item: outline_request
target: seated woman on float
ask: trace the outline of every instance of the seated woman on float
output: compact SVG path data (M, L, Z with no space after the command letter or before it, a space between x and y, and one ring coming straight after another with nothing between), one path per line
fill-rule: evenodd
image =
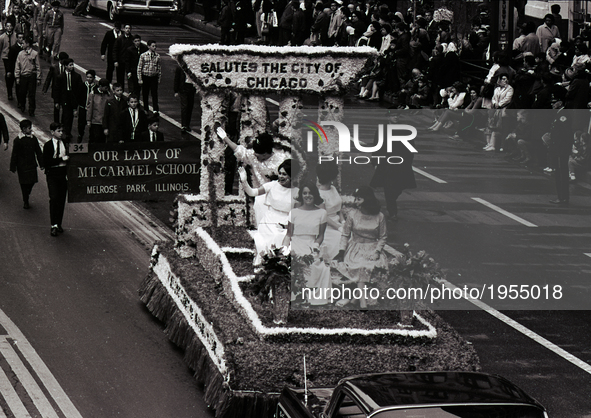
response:
M216 131L218 135L234 153L237 160L251 167L251 173L253 188L258 188L267 183L277 178L278 168L281 163L291 157L288 152L275 148L275 144L272 135L265 133L260 133L252 143L252 148L246 148L245 146L237 144L230 139L222 128L218 127ZM257 225L265 214L264 197L255 198L254 208L256 221Z
M291 177L292 169L292 159L287 159L280 164L278 170L278 179L264 184L260 187L256 188L252 188L248 183L246 170L242 167L239 170L240 179L246 194L253 197L258 196L264 196L264 204L266 209L257 227L257 231L253 235L257 255L254 262L255 265L260 264L261 258L260 254L269 250L272 246L279 247L282 245L287 229L289 213L293 206L299 189L292 187Z
M291 253L298 256L312 255L316 259L305 274L306 287L312 290L308 294L304 293L303 297L308 297L310 305L323 305L327 303L326 295L331 289L330 268L323 262L320 248L323 242L327 225L327 211L319 207L323 202L317 187L312 183L305 183L300 189L296 199L300 206L291 210L286 235L283 241L283 246L290 247Z

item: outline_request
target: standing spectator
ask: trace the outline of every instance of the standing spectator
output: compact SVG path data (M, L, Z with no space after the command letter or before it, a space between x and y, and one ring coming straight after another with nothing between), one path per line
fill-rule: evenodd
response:
M5 152L8 149L9 137L8 129L4 115L0 112L0 144L2 141L2 137L4 141L4 148Z
M7 20L5 27L5 31L0 37L0 55L3 61L5 70L5 81L7 90L8 100L12 100L13 96L12 94L14 83L14 74L10 67L10 63L8 58L8 54L10 49L17 41L17 36L15 31L14 33L14 26L12 20Z
M139 142L157 142L164 141L164 134L158 130L159 128L159 118L155 115L151 115L147 120L148 129L140 133L139 138Z
M229 4L234 7L232 11L233 19L234 39L232 43L235 44L244 44L245 40L246 30L252 26L253 20L252 4L250 0L235 0Z
M560 33L558 28L555 24L555 17L551 14L547 14L544 18L544 23L537 28L536 35L539 39L540 43L541 52L545 53L555 40L560 37Z
M57 102L61 108L62 112L62 129L64 133L66 142L70 143L72 139L71 132L74 118L78 113L78 108L83 105L83 100L84 84L80 75L74 71L74 63L73 59L69 58L64 60L65 72L58 77L56 86Z
M113 97L106 102L102 123L103 131L106 137L107 142L119 142L120 138L119 125L120 127L120 120L122 113L127 107L127 101L123 95L123 88L121 84L115 83L113 86Z
M80 143L84 140L83 139L87 122L87 106L90 95L96 85L96 71L91 69L86 72L86 79L84 82L85 91L81 92L80 104L78 112L78 121L77 125L78 131L78 135L77 142Z
M574 135L572 127L573 122L572 117L573 112L564 110L562 102L558 101L554 106L556 110L556 115L550 131L546 137L546 143L548 147L548 152L550 157L554 157L556 162L555 177L557 199L549 201L550 203L564 205L568 205L569 201L569 169L568 164L574 141Z
M151 93L153 110L157 115L159 110L158 99L158 84L160 83L162 72L160 56L156 51L157 45L155 41L151 40L148 43L149 50L141 54L137 67L138 84L142 86L143 98L143 105L146 110L150 109L148 103L149 96Z
M329 26L330 22L331 10L328 8L323 8L322 3L317 3L315 7L317 14L314 22L311 28L311 40L313 44L319 44L323 46L329 46L328 31Z
M531 22L525 22L519 26L520 36L514 40L513 47L513 51L518 54L514 58L518 60L524 57L524 53L530 53L534 56L540 53L541 51L540 41L538 37L535 32L536 32L535 23Z
M575 140L568 163L570 181L576 181L577 170L587 170L591 161L591 149L589 148L591 144L591 135L578 131L575 135Z
M331 13L330 18L328 30L328 41L331 46L339 44L341 29L346 19L346 15L343 11L342 2L341 0L333 0L330 4Z
M123 110L120 116L119 126L121 137L119 138L119 142L133 142L138 141L141 133L147 130L147 117L143 109L139 105L139 97L133 93L129 96L128 103L128 109Z
M32 47L33 38L24 39L23 49L17 57L15 68L15 78L17 86L19 108L24 112L27 99L29 103L29 116L34 117L36 106L36 88L41 82L41 68L38 53Z
M46 0L40 0L35 7L34 11L33 20L34 34L37 40L39 56L41 57L46 51L44 27L44 20L47 13L50 7Z
M233 19L234 21L232 10L228 0L221 0L221 5L222 5L218 21L221 30L220 45L232 45L232 38L231 38L233 27Z
M86 109L86 116L85 121L89 127L89 143L105 143L106 141L105 129L103 127L104 115L107 108L107 103L111 97L110 92L110 82L104 78L99 81L98 86L94 86L90 94L89 93Z
M132 45L126 49L124 56L126 76L127 76L129 92L139 96L141 90L141 86L138 81L138 65L141 54L148 51L148 47L141 43L141 39L140 35L134 35Z
M57 99L58 96L56 91L57 85L57 78L65 72L65 67L64 62L70 57L66 52L60 52L58 55L58 63L51 65L49 69L48 74L44 83L42 91L45 95L51 86L51 96L54 102L54 122L58 123L60 120L61 107Z
M411 50L410 45L411 35L405 22L400 22L395 25L395 30L398 35L398 38L396 42L396 46L394 51L396 56L396 70L400 86L403 86L409 78L410 70L409 65Z
M113 64L116 70L117 77L117 81L125 90L125 83L126 75L129 70L125 66L125 56L127 49L133 45L133 37L131 33L131 25L126 23L123 27L123 34L116 39L113 49Z
M180 66L176 66L173 88L175 97L180 97L181 115L181 130L184 132L191 132L191 119L194 107L196 90L194 85L187 79L187 76Z
M64 29L64 17L62 11L59 9L61 1L55 0L51 2L51 10L48 11L45 17L44 26L44 31L46 35L46 39L47 47L52 57L57 60L60 51L61 41Z
M412 189L417 187L412 165L414 154L402 143L397 141L392 147L391 153L386 151L386 145L372 155L377 156L383 156L394 155L399 156L402 160L401 164L377 164L370 185L375 188L383 186L388 214L388 219L395 222L398 218L398 211L397 200L404 190L408 189ZM396 112L390 116L390 120L396 123L397 119ZM376 132L375 143L377 143L379 132ZM385 136L387 130L384 125L383 133Z
M23 49L24 35L21 33L17 33L17 42L11 46L8 52L8 65L11 76L15 81L15 76L14 72L15 72L16 61L19 54ZM18 101L20 97L19 94L19 88L18 84L15 84L15 91L17 98L17 105L23 112L22 108L24 105Z
M53 122L50 126L50 130L52 138L46 142L43 148L43 164L46 176L50 202L50 212L51 236L56 237L63 232L62 223L66 202L68 181L67 178L67 165L69 158L66 147L62 140L64 135L64 130L61 124Z
M43 170L43 155L37 138L32 133L32 125L31 121L25 119L20 122L21 133L15 138L10 162L10 171L14 173L18 173L18 177L23 199L23 209L30 209L29 197L34 186L38 181L37 168L39 165Z
M110 30L106 32L100 47L101 58L104 62L106 56L107 63L106 78L111 84L113 80L114 64L114 45L117 40L121 35L121 22L117 20L114 24L114 29Z
M292 3L292 7L294 8L292 24L291 35L291 46L301 46L304 42L308 34L305 14L301 7L304 7L304 3Z

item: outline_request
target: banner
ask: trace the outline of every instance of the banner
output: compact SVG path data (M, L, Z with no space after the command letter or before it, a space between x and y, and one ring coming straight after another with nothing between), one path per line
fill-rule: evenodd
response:
M68 202L84 202L155 199L164 195L183 193L199 193L200 167L200 144L196 142L174 142L87 144L70 144L70 160L68 168Z

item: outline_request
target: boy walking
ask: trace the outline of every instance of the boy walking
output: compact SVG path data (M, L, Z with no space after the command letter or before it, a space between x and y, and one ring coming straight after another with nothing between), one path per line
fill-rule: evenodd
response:
M152 102L153 110L157 115L159 110L158 101L158 85L160 81L162 73L160 56L156 51L156 42L151 39L148 43L149 50L141 54L137 67L137 76L139 85L142 86L143 100L143 105L146 112L149 108L148 103L149 93L152 97Z
M32 47L32 39L28 38L23 41L23 50L18 54L15 67L15 78L17 86L18 103L20 104L21 110L25 110L27 98L29 103L29 116L34 117L36 106L36 86L41 84L41 68L38 53Z
M69 158L66 147L62 140L64 133L64 129L62 124L53 122L50 126L50 131L52 136L51 140L47 141L43 148L43 164L45 171L48 188L50 203L50 210L51 236L56 237L59 233L64 232L62 225L63 216L66 202L68 181L67 180L67 165Z
M17 173L21 188L23 200L23 209L30 209L29 197L33 188L34 184L38 182L37 167L40 166L43 170L43 158L41 149L37 138L32 133L32 122L25 119L20 122L21 133L17 136L13 142L13 148L10 163L10 172Z

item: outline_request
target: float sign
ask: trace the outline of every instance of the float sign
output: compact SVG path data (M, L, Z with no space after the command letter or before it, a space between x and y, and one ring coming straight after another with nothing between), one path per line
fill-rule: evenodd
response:
M84 202L156 199L160 196L183 193L199 194L200 166L200 143L186 142L114 143L102 144L70 144L70 160L68 168L68 202Z

